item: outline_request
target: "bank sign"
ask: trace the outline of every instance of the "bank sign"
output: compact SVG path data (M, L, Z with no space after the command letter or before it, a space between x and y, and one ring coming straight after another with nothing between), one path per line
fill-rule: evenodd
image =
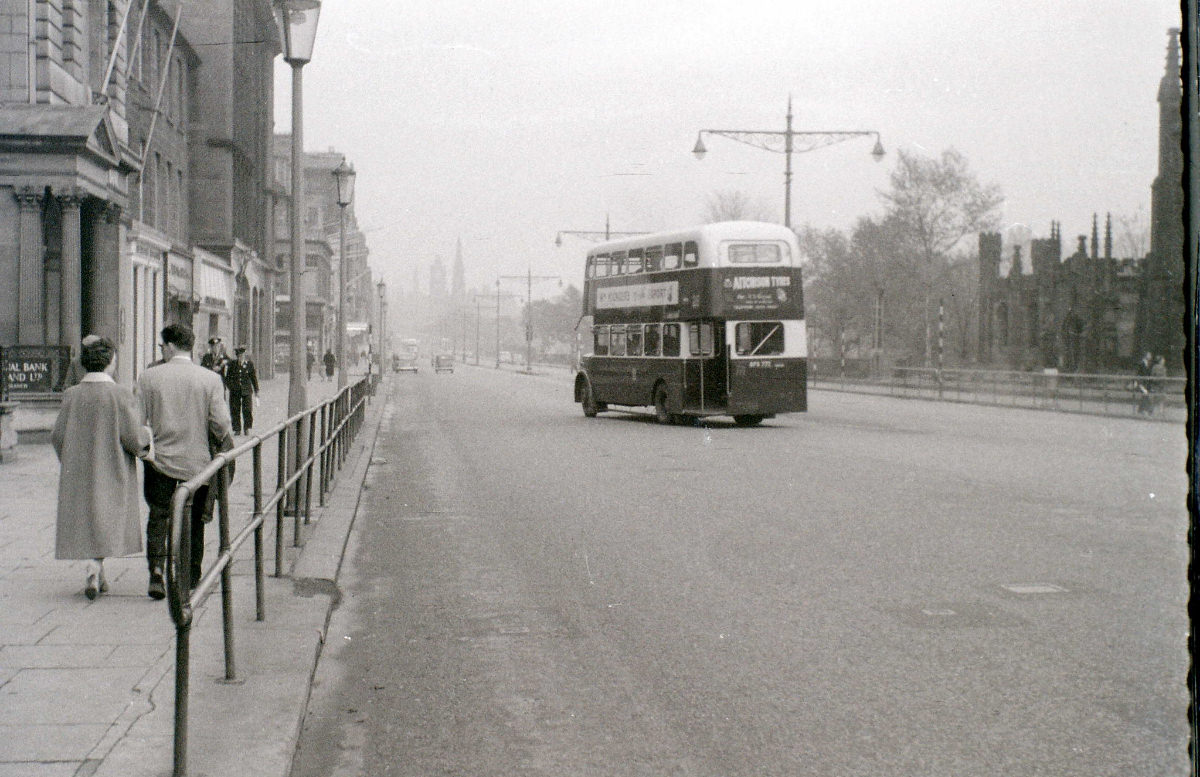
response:
M597 288L596 306L598 310L610 309L644 307L676 305L679 299L679 286L678 281L638 284Z

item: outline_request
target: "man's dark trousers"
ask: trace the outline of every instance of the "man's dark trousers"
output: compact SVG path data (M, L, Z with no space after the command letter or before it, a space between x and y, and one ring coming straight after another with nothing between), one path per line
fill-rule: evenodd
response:
M149 517L147 525L147 558L150 569L164 575L170 546L169 525L172 497L177 486L183 482L158 472L151 464L144 466L144 478L143 489L145 498L149 506ZM204 547L204 528L211 506L208 499L209 485L199 487L194 495L191 510L190 587L195 585L201 576Z
M230 391L229 396L229 402L232 426L233 434L249 433L253 424L253 394Z

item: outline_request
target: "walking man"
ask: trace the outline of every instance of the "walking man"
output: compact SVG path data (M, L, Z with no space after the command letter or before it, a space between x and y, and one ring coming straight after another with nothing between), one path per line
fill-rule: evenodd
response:
M224 381L228 392L233 435L249 434L253 421L253 404L257 399L259 388L254 362L246 356L247 346L238 346L235 350L236 359L226 364Z
M154 443L154 458L145 462L143 492L150 509L147 527L147 557L150 578L148 594L157 600L165 597L164 571L169 547L168 535L171 499L177 485L199 474L213 458L213 450L228 450L233 446L229 409L225 399L221 377L213 371L194 364L190 358L195 335L187 325L170 324L161 331L164 363L145 370L138 379L138 393L145 421L152 431ZM191 542L190 587L199 580L204 547L204 523L211 519L209 488L206 484L194 493L189 524Z

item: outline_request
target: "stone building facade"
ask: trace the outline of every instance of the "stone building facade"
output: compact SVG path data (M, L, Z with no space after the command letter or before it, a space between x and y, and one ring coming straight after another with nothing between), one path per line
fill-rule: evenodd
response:
M1002 276L1001 236L996 232L979 235L979 281L978 362L1001 365L1016 369L1053 368L1071 372L1112 372L1132 369L1144 351L1163 355L1171 372L1181 369L1184 343L1185 266L1183 228L1182 88L1178 30L1170 30L1165 72L1157 95L1160 106L1159 169L1152 187L1151 248L1145 257L1114 258L1111 217L1107 217L1101 253L1098 218L1094 217L1089 252L1087 236L1080 234L1075 252L1064 258L1060 225L1052 223L1049 237L1032 240L1028 258L1015 249Z

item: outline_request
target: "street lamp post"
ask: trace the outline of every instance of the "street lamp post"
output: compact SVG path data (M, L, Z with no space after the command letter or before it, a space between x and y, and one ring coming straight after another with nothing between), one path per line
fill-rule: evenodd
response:
M386 314L386 285L384 281L380 280L377 285L378 295L378 317L379 321L378 334L378 356L380 367L380 380L384 374L385 346L386 341L385 336Z
M302 69L312 58L320 9L320 0L276 0L273 7L284 43L284 59L292 67L291 185L290 232L291 245L290 278L290 366L288 400L288 417L292 416L306 409L306 372L305 327L306 305L303 283L303 275L305 258L302 214L303 194L303 148Z
M562 282L560 275L533 276L531 265L526 276L499 276L497 280L497 308L499 304L499 288L501 280L516 280L525 279L527 283L526 310L525 334L526 342L526 371L532 373L532 284L534 280L558 280L561 288ZM497 368L499 364L499 358L497 354ZM499 333L499 324L496 331Z
M345 218L346 207L352 202L356 174L352 165L348 165L344 158L332 172L337 188L337 203L339 207L339 249L337 353L338 379L337 384L339 392L346 387L347 358L346 353L346 291L347 277Z
M791 228L791 192L792 170L791 157L793 153L803 153L861 136L872 136L876 139L870 155L879 162L886 154L877 131L793 131L792 126L793 122L792 101L789 95L786 118L786 127L784 131L761 131L704 129L699 131L693 154L702 160L707 151L703 141L704 134L723 136L755 147L785 155L785 190L784 225ZM796 148L796 139L803 139L802 147Z

